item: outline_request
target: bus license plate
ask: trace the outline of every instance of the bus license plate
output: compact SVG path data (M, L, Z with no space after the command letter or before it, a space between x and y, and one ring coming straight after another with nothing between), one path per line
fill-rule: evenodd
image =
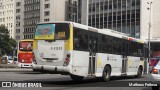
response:
M53 60L46 60L46 62L53 62Z

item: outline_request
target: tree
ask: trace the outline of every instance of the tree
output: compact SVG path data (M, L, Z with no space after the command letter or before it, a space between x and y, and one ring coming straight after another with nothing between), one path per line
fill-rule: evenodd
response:
M0 51L2 55L8 54L6 55L11 54L12 54L12 49L16 47L16 41L13 39L9 37L9 32L7 28L3 25L1 25L0 28Z

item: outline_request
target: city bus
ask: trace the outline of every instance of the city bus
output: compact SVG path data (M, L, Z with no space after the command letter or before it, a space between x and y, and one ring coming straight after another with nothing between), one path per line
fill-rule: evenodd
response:
M147 50L147 49L144 41L126 36L126 35L108 29L102 30L104 29L99 29L76 23L64 21L65 22L57 22L43 23L37 24L33 46L33 60L32 64L33 66L33 70L45 71L49 72L62 74L66 75L66 74L70 75L71 79L77 81L82 80L86 77L91 76L95 77L100 78L105 81L109 81L110 77L113 76L124 76L133 75L137 77L140 77L143 73L144 66L144 62L147 58L147 53L144 51Z
M18 67L32 67L32 53L33 43L33 39L23 39L25 40L20 40L18 44L18 52L17 56L18 62Z

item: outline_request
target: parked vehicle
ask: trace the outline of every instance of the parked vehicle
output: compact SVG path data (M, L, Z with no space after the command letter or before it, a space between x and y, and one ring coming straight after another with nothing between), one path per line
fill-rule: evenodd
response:
M8 64L12 64L13 62L13 57L12 56L8 56Z
M8 56L2 56L0 62L0 64L7 64L8 62Z
M154 87L152 87L152 90L159 90L160 82L160 61L158 61L156 65L157 66L154 66L151 72L151 77L152 75L153 81L151 82L158 84L158 86Z
M153 69L157 64L159 61L159 59L157 58L151 58L149 64L149 72L151 73Z

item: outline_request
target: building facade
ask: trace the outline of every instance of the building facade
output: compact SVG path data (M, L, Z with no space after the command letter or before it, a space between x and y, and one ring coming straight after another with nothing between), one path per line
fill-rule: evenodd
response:
M9 32L10 38L13 38L14 40L15 36L15 31L14 33L15 29L15 13L16 13L15 9L16 11L15 6L16 8L15 1L17 0L0 0L0 25L4 25L8 28Z
M67 7L68 9L67 11L68 13L67 21L73 21L71 22L81 23L81 10L82 0L68 0L67 6L69 7Z
M24 26L24 0L15 0L16 2L16 9L15 22L15 31L14 29L15 33L15 37L16 41L18 41L22 39L24 39L23 30L24 32L23 24Z
M140 13L141 1L143 0L88 0L84 1L89 4L87 4L88 6L88 15L87 13L88 19L87 18L88 22L87 24L90 26L103 29L105 28L114 30L120 32L125 33L131 37L140 38Z
M24 0L24 30L23 35L24 33L24 39L33 39L34 37L34 35L36 24L40 22L40 0Z
M146 40L148 39L149 23L151 24L150 31L150 39L159 38L160 36L158 23L160 23L159 14L158 10L160 10L160 5L159 7L160 1L158 0L82 0L82 10L83 14L81 21L82 19L82 24L85 24L94 27L103 29L106 28L118 31L124 33L125 33L129 36ZM151 2L153 3L151 4L147 4Z
M40 3L41 1L40 8L40 15L41 19L40 17L40 22L48 22L59 21L63 21L67 20L67 6L68 0L41 0Z

